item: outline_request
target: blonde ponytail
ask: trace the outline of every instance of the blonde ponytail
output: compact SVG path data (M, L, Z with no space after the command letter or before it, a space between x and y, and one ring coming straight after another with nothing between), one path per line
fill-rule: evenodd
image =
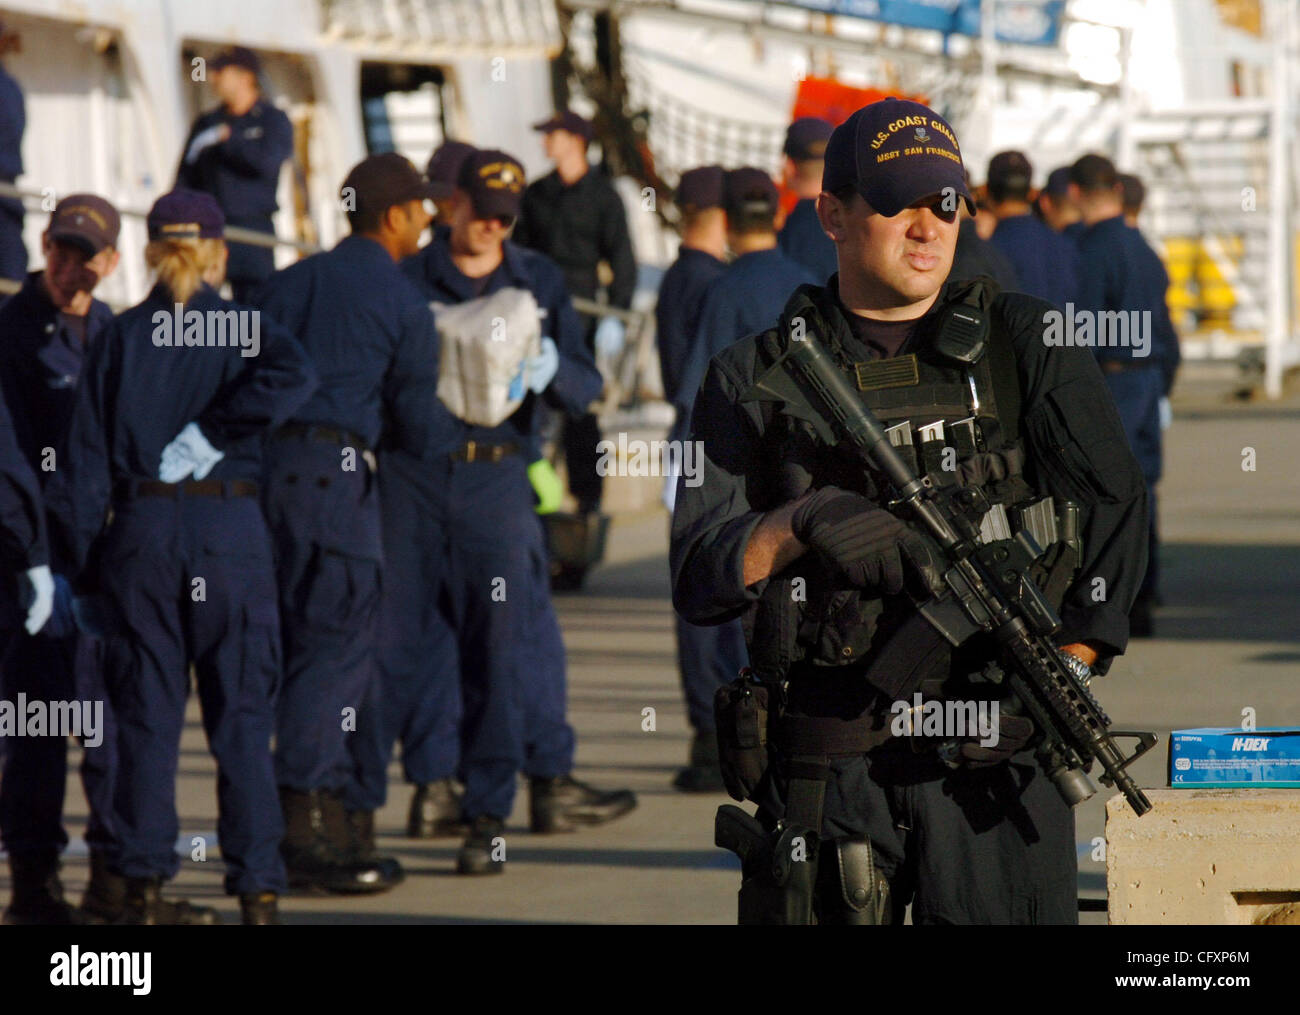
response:
M168 290L175 301L185 304L199 288L207 272L221 261L223 241L219 239L190 239L159 240L149 242L145 249L145 260L148 268L156 273L157 278Z

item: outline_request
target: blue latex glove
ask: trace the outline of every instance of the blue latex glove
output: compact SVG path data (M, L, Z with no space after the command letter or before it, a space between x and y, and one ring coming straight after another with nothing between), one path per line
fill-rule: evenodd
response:
M541 394L551 382L558 371L559 361L558 349L554 340L549 337L543 336L541 340L541 351L538 356L530 358L528 362L529 370L529 387L534 393Z
M626 328L624 324L620 319L612 317L605 317L598 323L594 337L594 342L596 353L605 358L613 358L619 355L624 348Z
M77 630L72 607L73 596L67 578L56 573L53 577L54 587L53 609L49 620L41 630L42 634L52 638L65 638L74 634Z
M165 483L179 483L192 473L196 480L205 478L214 466L224 457L224 453L214 448L203 434L196 423L192 422L185 426L177 437L165 447L162 453L159 477Z

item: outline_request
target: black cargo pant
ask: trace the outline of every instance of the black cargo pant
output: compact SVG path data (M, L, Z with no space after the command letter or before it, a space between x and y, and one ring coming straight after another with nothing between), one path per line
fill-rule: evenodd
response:
M1021 752L1007 762L980 769L949 769L932 753L913 753L911 740L897 738L865 755L832 758L823 803L822 839L865 835L870 839L877 868L889 879L895 922L899 924L910 901L913 924L1077 924L1077 862L1074 815L1036 763L1032 750ZM774 753L772 764L756 795L760 820L769 827L784 813L786 760Z

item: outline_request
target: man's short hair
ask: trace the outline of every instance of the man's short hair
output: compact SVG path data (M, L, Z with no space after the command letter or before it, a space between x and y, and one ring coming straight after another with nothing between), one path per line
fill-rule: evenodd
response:
M1084 193L1094 193L1114 190L1118 181L1118 175L1114 164L1106 157L1094 154L1087 154L1078 159L1070 168L1070 182L1076 184Z
M1119 181L1122 191L1122 204L1125 210L1135 212L1140 210L1145 200L1146 192L1145 187L1140 178L1133 174L1124 173L1119 175Z

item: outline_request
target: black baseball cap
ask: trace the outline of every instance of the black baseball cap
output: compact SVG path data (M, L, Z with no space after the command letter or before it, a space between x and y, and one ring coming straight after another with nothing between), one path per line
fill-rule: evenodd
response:
M426 175L431 183L446 185L448 188L455 189L460 171L466 157L476 150L473 145L457 140L447 140L431 155L426 170Z
M69 195L58 202L51 216L47 232L51 240L73 243L85 250L92 257L107 247L116 247L120 228L120 216L112 204L97 195L81 193Z
M779 195L775 184L767 173L755 167L743 167L726 172L723 181L723 206L729 215L774 215L779 204Z
M986 183L990 190L1020 191L1029 189L1032 178L1032 166L1027 157L1020 151L1011 150L997 153L990 160L987 172Z
M938 194L950 187L965 200L971 214L975 213L975 204L966 181L961 154L953 130L945 120L927 106L908 100L887 98L860 108L833 132L826 148L823 190L830 193L851 185L876 212L890 218L920 199Z
M146 217L149 240L212 239L222 238L224 234L225 216L214 197L208 193L184 189L177 189L161 196L154 204Z
M725 170L719 165L709 165L694 168L683 173L680 178L675 197L677 205L684 210L696 211L723 207Z
M823 159L828 140L834 129L831 123L823 119L815 117L803 117L793 121L788 128L782 152L794 161L806 161Z
M457 185L468 194L476 217L483 219L519 216L526 181L525 171L517 159L501 150L474 150L467 155L461 166Z
M359 215L374 211L381 214L391 207L415 200L442 198L450 195L451 189L428 181L422 177L409 160L396 152L388 152L367 157L351 169L342 186L340 196L347 199L351 191L351 205Z
M222 50L211 60L210 66L213 71L217 71L229 66L237 66L250 71L255 74L259 74L261 70L261 63L259 58L252 50L242 46L234 46Z
M571 110L566 109L558 111L548 119L534 124L533 129L544 133L548 133L555 130L565 130L578 135L589 141L593 138L594 132L592 123Z

